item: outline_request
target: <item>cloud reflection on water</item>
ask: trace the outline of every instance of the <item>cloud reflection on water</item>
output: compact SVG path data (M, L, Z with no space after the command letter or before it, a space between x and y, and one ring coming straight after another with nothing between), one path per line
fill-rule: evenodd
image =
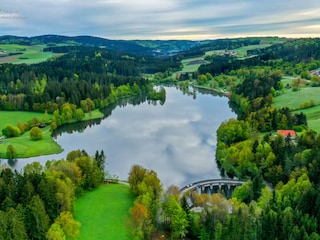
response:
M139 164L146 168L156 171L165 188L173 184L181 187L192 182L210 178L219 178L220 174L217 168L215 160L216 136L216 130L221 122L236 116L228 107L228 98L197 93L195 101L192 97L184 95L175 88L166 88L167 92L166 104L156 106L145 103L135 106L129 105L113 110L112 114L98 125L88 127L81 133L77 132L70 134L65 133L57 137L57 142L66 150L61 154L48 156L18 161L16 168L23 168L24 164L33 161L39 161L44 162L49 159L64 159L69 151L77 149L84 149L92 156L96 150L104 150L107 158L107 169L111 175L115 175L122 179L127 179L132 164Z

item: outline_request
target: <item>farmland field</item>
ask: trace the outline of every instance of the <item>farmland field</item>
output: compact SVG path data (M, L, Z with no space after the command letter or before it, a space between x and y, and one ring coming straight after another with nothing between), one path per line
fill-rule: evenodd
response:
M60 54L55 54L51 52L43 52L43 49L47 46L45 45L37 45L27 46L15 44L0 44L0 50L14 55L0 57L0 63L10 62L11 63L19 64L23 63L28 64L39 63L47 60L52 57L56 57L62 55Z

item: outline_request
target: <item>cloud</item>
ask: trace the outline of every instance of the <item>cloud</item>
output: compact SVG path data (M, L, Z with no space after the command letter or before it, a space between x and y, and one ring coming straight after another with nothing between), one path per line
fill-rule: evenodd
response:
M0 5L0 23L3 27L1 33L28 36L47 34L60 34L72 36L77 35L89 35L100 36L113 39L189 39L218 38L226 37L275 35L282 36L319 36L319 28L317 27L319 20L320 5L315 1L311 0L299 1L301 0L265 1L259 0L255 1L249 0L175 0L130 0L94 0L90 1L62 0L30 0L26 1L20 0L1 0ZM3 18L3 10L16 11L25 18L8 19Z

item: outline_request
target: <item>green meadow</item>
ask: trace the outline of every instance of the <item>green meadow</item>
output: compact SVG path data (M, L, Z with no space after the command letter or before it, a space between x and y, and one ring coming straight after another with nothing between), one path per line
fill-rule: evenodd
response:
M17 152L17 158L25 158L43 155L47 155L59 153L64 150L52 139L51 135L50 126L42 129L43 133L43 137L39 140L36 141L29 138L29 132L27 132L22 135L18 137L4 139L0 141L0 158L7 158L6 154L8 145L11 144L13 145Z
M202 57L189 58L183 59L181 62L183 66L183 70L182 68L181 72L192 72L196 71L199 67L201 64L210 63L204 60L204 56L200 56Z
M292 91L292 89L287 89L280 95L274 98L274 106L277 108L285 107L286 106L292 110L298 110L301 108L300 105L311 100L313 100L316 106L320 104L320 96L319 98L320 88L318 87L304 87L297 91Z
M111 240L115 239L120 240L128 238L128 230L126 226L126 220L129 216L129 210L133 205L134 198L129 190L129 186L121 184L105 184L91 192L87 192L77 199L74 205L74 218L81 223L81 228L79 240L89 240L98 239Z
M43 137L39 140L35 141L30 139L29 135L30 133L29 131L18 137L4 139L0 140L0 158L6 158L6 154L8 145L11 144L13 145L17 152L17 158L25 158L43 155L47 155L59 153L63 151L60 145L59 145L52 139L51 134L50 126L41 129L43 133ZM2 132L1 130L5 128L7 124L12 124L10 125L16 126L19 121L23 123L27 122L33 118L37 118L41 121L44 117L44 113L27 112L13 111L0 111L0 136L2 136ZM83 121L93 119L102 118L103 114L98 109L91 112L91 114L86 113ZM48 114L48 118L50 119L52 115Z
M307 117L308 126L311 130L312 129L318 133L320 133L320 105L318 105L313 107L299 110L294 111L294 113L299 113L303 112Z
M34 119L32 118L37 118L41 120L43 117L44 119L44 113L29 112L23 111L0 111L0 130L1 130L6 127L7 124L12 124L10 125L16 126L19 121L23 123L28 122L28 121ZM0 137L2 135L1 131L0 133ZM48 113L49 118L51 118L49 114Z
M292 89L285 89L282 94L274 98L274 103L273 103L276 108L287 107L295 113L300 113L302 112L307 115L308 127L320 133L320 96L319 98L320 88L318 87L304 87L297 91L292 91ZM307 108L301 108L300 105L310 101L313 100L314 106ZM290 83L290 79L286 79L283 83Z
M0 49L1 51L5 51L9 54L21 53L23 54L12 55L10 56L0 57L0 63L8 62L16 64L20 64L24 63L27 64L31 64L43 62L48 60L49 58L54 57L60 56L62 54L55 54L51 52L43 52L43 49L47 46L45 45L35 45L27 46L16 44L0 44Z

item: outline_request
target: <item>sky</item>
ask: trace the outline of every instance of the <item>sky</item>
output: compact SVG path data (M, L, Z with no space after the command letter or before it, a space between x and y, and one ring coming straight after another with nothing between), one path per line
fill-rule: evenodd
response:
M112 39L121 39L128 40L132 39L161 40L175 39L196 40L243 37L257 36L304 37L320 37L320 0L314 0L177 0L0 0L0 35L33 36L55 34L70 36L89 35Z

